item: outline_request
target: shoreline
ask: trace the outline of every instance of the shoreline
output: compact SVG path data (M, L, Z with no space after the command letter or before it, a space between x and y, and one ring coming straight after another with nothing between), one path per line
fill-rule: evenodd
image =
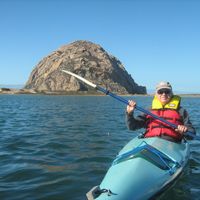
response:
M73 91L64 92L62 91L54 91L56 92L48 91L39 91L39 92L32 89L20 89L4 88L0 88L0 95L6 94L9 95L15 95L25 94L30 95L28 94L35 95L57 95L74 96L106 96L106 95L97 91L89 91L91 92L85 91L77 91L79 92ZM154 96L154 94L118 94L116 95L123 96ZM200 97L200 94L176 94L182 97Z

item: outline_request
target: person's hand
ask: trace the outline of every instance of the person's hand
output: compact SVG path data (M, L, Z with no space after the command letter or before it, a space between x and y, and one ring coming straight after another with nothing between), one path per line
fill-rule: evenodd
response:
M182 134L188 131L188 128L186 126L182 125L178 125L177 129L174 130L176 131L181 134Z
M136 104L137 103L132 100L127 101L129 102L129 105L127 105L127 113L130 114L134 111Z

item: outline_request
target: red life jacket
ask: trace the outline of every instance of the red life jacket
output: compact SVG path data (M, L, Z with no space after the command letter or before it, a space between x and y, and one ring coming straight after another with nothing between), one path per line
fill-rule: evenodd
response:
M163 136L163 135L171 137L176 140L179 141L182 139L182 135L175 131L175 130L165 123L153 118L149 115L147 115L147 120L146 124L147 128L146 127L145 137L152 137L159 136ZM176 125L183 125L183 123L182 118L177 110L178 109L163 108L161 109L152 109L151 112L156 115Z

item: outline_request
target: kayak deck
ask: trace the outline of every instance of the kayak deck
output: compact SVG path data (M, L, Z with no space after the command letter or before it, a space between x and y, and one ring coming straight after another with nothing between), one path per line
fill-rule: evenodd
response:
M169 170L170 173L174 173L173 172L174 167L179 167L180 165L180 164L171 158L154 147L150 145L144 141L142 141L140 145L127 152L124 153L117 156L112 165L114 165L124 161L138 157L145 159L161 169L165 170Z
M93 199L98 200L131 200L136 199L140 200L145 199L145 200L150 198L175 179L182 171L188 160L189 156L189 145L187 142L177 143L172 142L156 137L152 138L135 138L132 140L121 150L109 169L102 182L99 187L96 187L96 192L91 191L87 195L94 193Z

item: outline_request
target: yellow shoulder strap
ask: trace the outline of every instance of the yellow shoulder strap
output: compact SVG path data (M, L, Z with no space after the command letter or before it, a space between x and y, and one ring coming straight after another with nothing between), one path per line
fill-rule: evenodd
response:
M180 96L174 95L170 101L171 102L167 103L164 107L155 95L154 98L152 102L152 109L161 109L165 108L178 110L176 109L178 109L180 104L181 98Z
M162 109L163 107L161 103L158 99L156 95L155 95L153 100L152 103L152 109Z

